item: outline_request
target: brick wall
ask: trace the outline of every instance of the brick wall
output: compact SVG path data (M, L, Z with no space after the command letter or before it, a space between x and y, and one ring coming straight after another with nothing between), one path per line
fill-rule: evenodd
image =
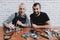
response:
M26 8L26 12L28 16L29 18L29 16L32 12L32 6L34 2L38 2L41 3L42 9L41 7L41 11L46 12L48 15L50 19L52 27L53 26L60 26L60 0L0 0L0 26L2 26L3 21L4 21L12 14L16 12L18 12L18 8L19 4L23 2L24 4L25 2Z

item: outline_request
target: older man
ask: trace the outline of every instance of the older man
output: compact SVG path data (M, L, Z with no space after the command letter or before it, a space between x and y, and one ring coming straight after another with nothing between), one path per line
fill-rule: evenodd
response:
M15 29L16 27L14 26L19 26L19 28L24 27L30 27L30 23L28 17L27 19L27 15L25 13L25 6L22 2L19 6L19 11L17 13L13 14L5 21L4 20L3 26L4 24L4 29L7 29L3 31L7 32L6 31L6 30Z

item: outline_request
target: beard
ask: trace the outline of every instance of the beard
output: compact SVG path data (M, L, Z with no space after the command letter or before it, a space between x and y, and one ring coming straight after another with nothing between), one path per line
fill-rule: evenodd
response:
M41 12L34 12L34 16L35 14L36 16Z

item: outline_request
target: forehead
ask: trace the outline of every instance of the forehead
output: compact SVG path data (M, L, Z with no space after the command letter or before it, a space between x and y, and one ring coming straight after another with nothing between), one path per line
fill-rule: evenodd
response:
M25 8L25 6L24 5L20 5L19 8Z
M40 8L40 6L38 5L34 6L32 7L34 8Z

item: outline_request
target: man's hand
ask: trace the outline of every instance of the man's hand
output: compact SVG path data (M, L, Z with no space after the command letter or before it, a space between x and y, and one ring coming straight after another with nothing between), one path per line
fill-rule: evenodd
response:
M19 25L23 25L21 21L18 20L17 23Z
M24 24L20 21L18 19L17 24L22 26L25 27L26 27L26 24Z
M12 29L14 29L16 27L12 24L5 24L6 27Z
M9 26L12 28L10 29L15 29L15 26L13 24L9 24Z
M33 27L35 28L39 28L36 24L32 24Z
M33 24L32 25L32 26L37 27L37 25Z
M59 40L57 38L53 36L53 37L50 38L50 40Z

